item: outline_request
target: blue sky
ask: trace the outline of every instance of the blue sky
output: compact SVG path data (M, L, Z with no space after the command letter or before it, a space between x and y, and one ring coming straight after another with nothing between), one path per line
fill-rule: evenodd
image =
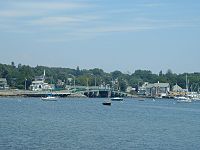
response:
M125 73L132 72L137 69L147 69L157 74L162 69L164 73L169 69L176 73L191 72L200 72L200 0L0 0L0 63L10 64L13 60L17 64L19 63L34 66L39 65L74 68L78 65L81 69L100 68L108 72L119 70Z

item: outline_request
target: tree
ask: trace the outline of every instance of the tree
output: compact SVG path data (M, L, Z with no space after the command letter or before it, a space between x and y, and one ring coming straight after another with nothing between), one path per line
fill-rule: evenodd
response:
M15 64L12 60L11 65L14 69L15 68Z
M163 76L162 69L159 73L159 76Z
M145 82L154 83L159 81L164 83L168 82L171 86L177 84L183 88L185 88L185 79L186 73L178 75L174 73L169 69L167 70L166 74L163 74L162 69L158 74L154 74L148 70L137 70L132 74L125 74L119 71L116 71L109 73L104 72L102 69L97 68L86 70L87 69L80 70L78 66L76 69L64 68L56 68L41 66L32 67L25 65L18 64L18 67L14 67L14 62L10 64L12 65L0 64L0 77L7 79L9 85L14 88L24 88L24 82L26 77L28 87L35 76L42 76L45 69L46 73L46 82L53 83L59 80L65 81L69 78L69 74L76 76L76 85L82 85L87 86L87 79L90 86L93 86L96 80L97 85L100 85L102 83L112 85L112 81L115 81L117 86L124 92L128 85L137 88L139 84L141 86ZM189 87L194 91L198 91L200 84L200 73L187 73L190 83Z
M18 65L18 68L21 68L22 66L22 64L20 62Z
M111 73L111 74L114 80L115 79L119 77L122 76L122 72L119 71L115 71Z
M77 66L76 70L76 74L75 72L76 76L78 76L82 73L81 72L79 68L79 66Z
M168 69L166 73L166 75L172 75L173 73L171 69Z

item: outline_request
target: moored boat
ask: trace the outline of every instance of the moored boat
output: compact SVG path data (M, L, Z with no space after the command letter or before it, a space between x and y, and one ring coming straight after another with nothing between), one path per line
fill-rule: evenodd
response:
M182 102L189 103L193 101L188 97L184 96L177 96L179 97L175 97L175 98L179 104L180 103Z
M105 101L101 104L110 106L111 105L111 101Z
M46 96L48 97L42 97L41 99L44 101L57 101L57 98L51 95Z
M113 101L123 101L123 98L121 97L115 97L110 99Z
M183 99L181 100L177 100L178 103L183 103L181 102L186 103L191 103L193 101L190 99L186 100L188 99L184 100Z

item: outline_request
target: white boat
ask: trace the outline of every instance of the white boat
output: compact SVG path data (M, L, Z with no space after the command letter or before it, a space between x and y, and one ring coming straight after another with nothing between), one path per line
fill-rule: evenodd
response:
M186 96L176 96L178 97L174 97L174 99L181 100L190 100L190 98Z
M190 99L182 100L184 99L180 100L177 100L178 103L184 102L185 103L191 103L193 101Z
M42 100L47 101L57 101L57 98L53 96L51 94L46 97L42 97Z
M181 103L179 102L184 102L189 103L193 101L188 97L184 96L178 96L180 97L176 97L174 98L178 101L177 102Z
M123 101L123 98L121 97L115 97L110 99L113 101Z

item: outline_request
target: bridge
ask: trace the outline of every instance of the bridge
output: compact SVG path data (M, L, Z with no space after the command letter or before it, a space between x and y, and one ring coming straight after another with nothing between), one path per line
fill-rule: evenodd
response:
M66 88L70 91L75 92L79 92L83 94L88 97L93 97L95 98L100 97L98 98L108 97L110 95L112 97L123 97L127 96L127 93L126 93L119 91L112 90L111 88L107 87L91 86L67 86Z
M4 94L12 96L19 96L36 97L44 97L48 95L50 92L53 96L64 97L80 95L84 95L91 98L104 98L109 96L112 97L126 97L127 95L128 94L120 91L117 91L110 89L112 88L107 87L89 86L91 87L83 86L67 86L65 90L55 91L49 92L51 91L31 91L27 90L13 91L5 93ZM0 94L1 96L1 92Z

